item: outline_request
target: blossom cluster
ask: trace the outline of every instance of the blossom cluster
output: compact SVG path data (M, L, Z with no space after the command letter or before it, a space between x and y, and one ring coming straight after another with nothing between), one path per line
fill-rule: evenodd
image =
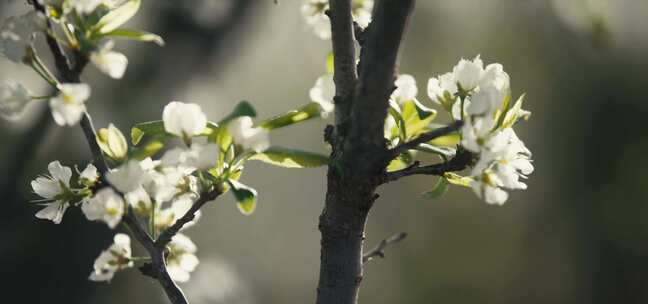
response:
M91 163L73 180L72 169L54 161L48 166L49 174L39 177L32 182L33 191L43 199L36 201L46 207L37 213L36 217L60 223L66 210L72 206L79 206L88 220L103 222L111 229L115 229L129 210L149 224L149 233L153 236L159 235L186 214L203 193L216 186L222 176L235 173L239 169L230 163L219 163L223 152L218 143L207 140L206 135L216 131L209 128L206 116L199 105L172 101L164 108L161 123L165 135L181 139L185 144L168 150L158 159L129 157L127 143L121 132L112 124L106 129L100 130L97 140L104 153L120 164L103 175ZM230 120L222 129L231 134L231 146L239 148L241 154L263 152L269 145L268 132L252 125L251 117L242 116ZM118 234L113 245L101 254L95 263L90 280L110 280L116 271L133 266L128 235ZM176 234L168 247L167 268L173 279L180 282L187 281L198 263L195 255L196 247L186 235ZM198 210L193 221L185 225L183 229L191 226L201 217Z
M139 6L139 1L95 0L38 0L38 5L43 7L43 11L31 11L21 16L12 16L5 20L0 28L0 54L16 64L23 64L30 67L56 90L57 94L53 96L35 96L24 86L13 81L7 81L5 85L0 85L0 115L14 119L20 116L28 103L34 100L48 100L54 120L59 126L73 126L79 122L86 110L85 103L90 97L92 88L87 84L67 83L54 75L40 58L35 47L35 39L40 35L60 43L64 52L77 53L79 57L92 63L98 70L114 79L121 79L124 75L129 61L124 54L114 51L114 43L111 37L119 37L145 41L151 41L161 44L162 40L156 35L139 31L116 29L133 16Z
M503 204L508 198L508 193L504 190L526 189L527 185L521 181L534 171L531 159L531 152L518 137L513 128L520 118L527 119L531 113L522 108L524 96L520 97L515 103L511 104L510 78L501 65L494 63L484 67L482 59L478 56L472 60L461 60L450 72L428 81L428 94L430 98L452 113L454 120L463 120L464 124L460 132L461 147L477 155L477 162L471 170L469 185L479 197L492 204Z
M329 40L331 37L331 27L330 20L327 14L329 7L329 0L307 0L301 7L302 14L307 24L320 39L325 40ZM374 0L352 0L352 14L354 22L362 28L366 28L371 21L371 14L374 4Z

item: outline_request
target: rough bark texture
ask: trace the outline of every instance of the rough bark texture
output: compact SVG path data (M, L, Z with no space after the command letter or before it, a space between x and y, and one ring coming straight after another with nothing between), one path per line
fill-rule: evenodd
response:
M336 126L327 128L326 139L333 148L328 174L328 185L325 206L320 218L321 244L321 265L317 300L317 304L357 304L359 287L362 280L364 231L368 214L377 196L374 192L384 179L385 169L391 158L383 136L383 124L386 118L389 98L394 88L395 69L398 52L409 15L414 5L414 0L387 0L377 1L372 23L363 35L359 68L356 72L354 27L351 16L351 0L331 0L329 14L332 24L336 93Z

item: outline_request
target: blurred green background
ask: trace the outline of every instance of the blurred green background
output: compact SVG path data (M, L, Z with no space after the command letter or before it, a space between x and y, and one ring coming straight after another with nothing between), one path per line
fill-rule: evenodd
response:
M467 189L454 188L442 199L430 201L419 196L436 182L432 177L415 177L382 187L368 226L367 244L371 246L395 232L409 232L408 240L388 250L386 259L368 263L361 291L361 303L648 303L648 138L648 99L648 0L593 1L538 0L418 1L402 51L399 71L417 77L421 101L431 104L425 93L427 78L448 72L459 59L481 54L486 63L501 62L511 77L514 96L526 92L526 108L534 112L531 120L516 129L534 155L536 171L529 179L529 191L515 192L503 207L485 205ZM135 26L161 34L168 41L165 47L119 41L116 49L127 54L131 63L123 81L113 81L89 67L83 78L95 89L88 106L99 128L113 122L124 131L139 121L160 119L163 106L171 100L200 103L213 121L227 114L238 100L252 100L262 118L308 103L308 90L324 71L324 59L331 46L310 33L300 15L301 0L282 0L278 6L270 0L146 1ZM36 219L28 182L45 169L48 162L57 158L67 165L87 163L90 155L80 129L55 127L44 104L33 104L21 121L0 120L0 202L0 286L2 303L167 303L156 283L132 269L118 274L110 285L86 281L95 257L109 244L112 234L103 224L88 223L77 209L68 213L60 226ZM325 169L287 170L256 163L249 166L243 181L260 191L260 205L253 216L241 216L230 196L206 207L201 223L187 232L199 246L200 267L184 287L192 303L313 303L319 268L319 234L316 224L324 201ZM272 143L325 152L322 136L325 120L272 133ZM26 68L0 59L0 79L12 78L27 84L35 92L45 92L47 86ZM27 11L26 1L4 0L0 2L0 18Z

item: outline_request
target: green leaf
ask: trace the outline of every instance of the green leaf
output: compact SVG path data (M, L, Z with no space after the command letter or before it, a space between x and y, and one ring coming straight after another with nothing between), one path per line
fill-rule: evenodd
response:
M436 117L437 113L435 110L428 108L420 103L416 100L410 100L403 103L402 106L403 107L402 114L404 120L407 127L408 138L414 138L421 134L429 130L429 126Z
M459 143L461 139L459 134L455 133L451 134L450 134L443 136L437 138L428 142L428 144L433 145L439 147L456 147Z
M522 111L522 107L524 100L525 95L523 95L519 97L519 98L511 109L508 110L505 115L502 123L501 128L506 128L511 127L517 122L519 118L528 119L529 115L528 111L525 116L524 114L520 118L520 112Z
M94 27L94 30L99 32L101 34L106 34L113 31L128 21L136 14L139 9L141 4L141 0L129 0L117 8L111 11L101 18Z
M256 160L281 167L290 168L307 168L323 166L328 164L329 160L328 156L311 152L274 146L269 148L263 152L254 155L249 159Z
M152 121L137 124L131 128L131 141L133 145L137 145L145 135L163 139L175 136L174 135L166 132L163 120L156 120L158 121ZM215 123L211 122L207 122L207 125L205 129L199 136L209 136L214 133L219 129L219 125Z
M449 172L444 173L444 178L451 184L460 186L465 187L470 187L470 183L474 180L470 177L467 177L461 176L457 174Z
M162 149L165 145L159 140L151 140L141 147L133 148L130 153L130 157L138 160L142 160L146 158L154 155Z
M102 37L109 37L122 38L144 42L152 42L160 46L164 46L165 44L163 38L158 35L149 32L131 29L117 29L104 34L103 33Z
M254 189L241 183L236 180L232 179L228 179L228 182L231 187L231 190L237 201L237 206L240 212L245 215L249 215L253 213L256 207L257 201L257 191Z
M405 119L404 119L402 111L397 103L390 99L389 105L388 112L396 122L401 140L402 140L406 139L408 134L408 130Z
M240 101L234 108L231 113L224 118L219 122L219 125L225 125L232 120L241 117L247 116L252 117L256 117L257 113L253 106L247 101Z
M271 130L291 125L297 123L302 122L309 119L321 117L321 108L319 104L315 103L310 103L296 110L293 110L272 118L271 118L260 123L260 127L267 130Z
M445 179L447 178L440 177L432 190L423 193L423 197L430 199L435 199L440 197L447 192L449 184L449 182Z
M159 120L157 121L153 121L136 124L131 130L131 141L135 146L140 142L144 135L153 136L170 136L165 130L163 120Z

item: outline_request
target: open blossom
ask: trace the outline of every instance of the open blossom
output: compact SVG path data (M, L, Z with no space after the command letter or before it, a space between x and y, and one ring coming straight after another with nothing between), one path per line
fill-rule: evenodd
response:
M418 89L416 83L416 81L413 76L405 74L400 74L397 78L395 82L396 89L392 92L391 98L399 104L415 99L418 93Z
M312 101L320 105L322 112L322 116L325 117L333 111L335 107L334 102L335 90L335 86L332 74L327 74L318 78L314 86L310 91L309 94Z
M123 193L127 193L135 190L139 188L147 180L148 176L146 172L142 168L139 162L135 160L129 160L128 162L113 170L112 170L105 175L109 183L113 185L115 188Z
M211 143L205 143L193 142L189 148L175 148L166 152L161 160L164 165L171 166L180 166L197 170L206 170L215 166L217 161L219 150L218 145Z
M0 29L0 54L4 55L10 60L16 63L22 63L32 55L31 50L34 33L45 28L45 17L41 14L33 11L21 16L14 16L7 18Z
M128 58L124 54L117 52L112 51L114 44L113 40L108 40L99 50L95 51L90 54L90 61L102 72L115 79L121 79L125 73L128 63Z
M115 235L113 244L106 250L101 253L94 263L94 270L88 278L93 281L108 281L112 279L116 271L134 266L131 257L132 253L131 249L129 236L125 234L120 233Z
M173 101L167 105L165 107L163 111L163 121L166 132L185 138L195 136L200 134L205 130L207 123L207 119L200 106L196 104Z
M150 197L143 187L141 187L128 193L124 196L126 203L133 207L136 212L141 215L148 216L152 210L153 205Z
M73 9L79 14L91 14L99 5L103 4L110 3L115 0L67 0L66 4L68 9Z
M91 186L95 184L99 177L97 169L94 165L90 163L86 167L80 174L79 179L82 184L89 186Z
M197 247L189 238L182 234L176 234L172 239L168 246L169 248L169 254L167 258L167 269L172 279L177 282L187 282L190 278L190 273L193 272L199 263L199 261L195 254Z
M320 39L327 40L331 38L331 29L330 20L326 13L329 8L328 0L307 0L305 4L302 5L301 10L303 16L307 24L312 28L314 32ZM352 0L352 16L354 20L360 27L365 28L369 25L372 19L371 13L374 5L374 0Z
M174 224L179 219L185 215L190 209L198 196L194 194L186 193L174 199L167 208L160 208L155 214L155 227L156 231L161 232ZM196 224L201 217L202 214L200 210L196 212L195 211L193 220L183 225L181 231L191 227Z
M56 224L60 223L66 210L69 206L69 202L65 199L64 194L69 191L69 185L72 174L72 170L68 167L61 165L59 161L53 161L48 166L48 170L51 176L40 176L30 183L35 193L50 203L43 204L47 206L36 214L36 218L51 220Z
M9 81L4 84L0 86L0 115L4 116L8 118L15 118L19 116L23 111L25 107L32 99L32 98L29 92L22 84L11 81Z
M240 117L233 120L228 124L227 128L233 138L235 143L247 150L252 150L256 152L262 152L268 148L270 144L268 132L258 127L253 127L253 122L250 116L243 116L245 117Z
M86 110L85 103L89 98L91 93L91 89L89 85L85 84L60 84L58 86L59 94L50 100L50 105L53 117L56 123L61 126L69 125L70 126L76 125L81 119L83 114Z
M84 202L81 208L87 219L92 221L97 220L105 222L110 228L114 229L121 220L124 213L124 199L112 189L107 187L100 190L92 197Z

